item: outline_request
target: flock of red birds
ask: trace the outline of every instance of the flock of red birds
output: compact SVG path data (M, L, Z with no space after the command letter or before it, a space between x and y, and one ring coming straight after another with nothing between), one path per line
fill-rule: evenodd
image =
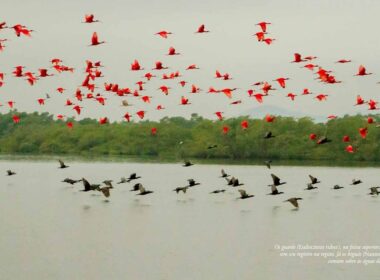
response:
M81 114L84 107L80 105L85 99L97 101L101 107L106 105L106 94L116 95L123 98L121 105L127 107L131 106L126 97L140 98L143 103L151 103L152 96L144 95L145 85L153 78L159 79L158 72L169 68L160 61L156 61L152 70L156 72L145 71L138 60L134 60L130 67L130 71L144 71L141 81L136 81L136 88L123 87L115 83L107 82L103 83L103 93L94 93L98 88L95 82L98 78L104 77L101 68L103 67L100 61L95 62L87 60L85 64L85 75L81 86L77 88L73 98L68 98L63 106L70 106L77 115ZM55 72L54 74L47 68L40 68L37 74L28 70L23 66L14 66L13 77L24 79L32 86L40 80L66 72L74 72L75 68L64 65L62 60L54 57L50 62ZM311 62L318 58L314 56L303 56L296 52L291 63L302 64L302 68L309 70L320 82L328 84L337 84L341 83L331 71ZM267 81L255 82L247 92L248 96L253 98L259 103L263 103L265 98L275 89L272 83ZM189 89L191 94L198 94L202 90L196 85L182 79L183 75L178 70L170 73L164 73L160 76L163 81L177 79L179 85L183 88L190 84ZM271 45L276 39L267 37L267 29L271 22L260 22L256 24L260 30L254 34L259 42ZM17 37L24 36L31 37L32 30L20 24L8 27L6 22L1 22L0 27L0 34L6 29L13 29ZM228 99L232 99L237 88L226 87L221 89L216 89L212 86L208 88L207 94L224 94ZM378 110L377 101L372 99L365 101L359 94L354 104L358 106L367 105L369 110ZM328 100L328 94L321 93L317 94L313 93L306 87L300 95L305 96L312 95L318 101L322 102ZM133 114L126 112L123 117L128 123L134 116L143 120L148 111L138 110ZM107 43L99 38L97 32L93 32L89 46L94 47ZM215 78L226 81L232 79L230 74L215 70ZM285 89L289 77L280 77L273 80L280 88ZM349 143L345 150L350 153L356 152L357 148L350 144L350 136L344 135L343 142ZM311 133L309 138L319 144L326 144L325 138ZM85 15L83 23L92 24L99 22L94 15ZM170 36L174 36L172 32L162 30L154 34L165 40ZM371 75L364 66L360 65L357 73L353 76L362 76ZM180 96L179 105L184 106L192 104L189 96ZM206 36L209 31L203 23L194 33ZM158 89L163 95L169 95L172 89L166 85L162 85ZM167 53L168 56L182 55L174 47L170 46ZM365 139L368 130L366 126L358 129L360 136ZM7 39L0 39L0 52L5 51ZM185 71L195 71L200 68L195 64L186 66ZM49 94L44 98L38 98L37 101L40 106L44 106ZM249 129L249 122L244 119L241 123L241 129ZM298 95L291 92L286 95L290 100L295 101ZM264 120L270 123L275 121L275 117L268 114ZM217 111L215 115L221 122L224 118L223 112ZM109 122L108 117L103 117L98 120L101 125ZM59 87L55 90L60 94L66 94L66 88ZM4 83L5 73L0 73L0 88ZM16 113L13 117L14 123L20 123L20 117ZM335 62L343 64L352 62L347 59L341 59ZM15 102L11 100L7 102L10 109L15 108ZM230 101L231 106L241 104L241 100ZM222 133L227 134L230 128L223 125ZM158 104L155 110L165 110L164 105ZM67 121L67 128L73 129L73 122ZM366 121L369 125L375 122L370 116ZM149 132L153 135L157 134L158 129L154 128ZM57 118L63 120L67 117L57 113ZM333 119L337 116L331 115L327 119Z

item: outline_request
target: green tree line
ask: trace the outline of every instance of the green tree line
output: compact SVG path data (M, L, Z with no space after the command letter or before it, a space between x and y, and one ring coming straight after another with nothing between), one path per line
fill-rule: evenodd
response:
M25 154L36 155L104 156L155 157L161 159L175 160L196 158L201 159L259 160L266 159L295 160L330 160L353 161L380 161L380 128L376 127L376 121L380 121L380 116L372 115L375 120L375 124L368 124L365 116L360 115L343 117L330 120L325 123L317 123L307 117L297 119L290 117L283 117L277 116L274 122L269 123L261 119L252 119L244 116L217 121L205 119L195 114L189 119L178 117L165 117L159 121L121 122L116 122L100 125L97 119L84 119L79 121L71 120L64 121L55 119L47 113L23 113L12 111L6 114L0 114L0 154L7 155ZM320 145L308 138L311 133L315 133L320 137L326 135L332 142ZM361 137L358 131L360 127L368 127L368 133L365 139ZM356 148L355 153L349 153L345 151L345 147L350 144ZM263 139L266 131L271 131L275 137L270 139ZM241 124L242 120L247 120L250 126L246 129L242 129ZM344 135L350 136L351 141L345 144L342 140ZM14 123L12 117L16 114L20 117L20 123ZM66 126L67 121L74 123L72 130ZM228 133L223 133L223 126L229 127ZM157 129L156 134L152 134L152 127ZM207 148L215 144L217 148Z

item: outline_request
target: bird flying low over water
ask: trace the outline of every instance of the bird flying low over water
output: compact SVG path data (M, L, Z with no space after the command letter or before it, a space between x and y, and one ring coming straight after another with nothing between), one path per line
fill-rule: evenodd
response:
M344 188L345 187L343 187L339 185L334 185L333 189L336 190Z
M133 180L135 180L141 178L139 175L138 177L136 173L132 173L129 177L126 182L128 182L128 183L132 181Z
M81 180L83 184L84 188L83 190L80 190L85 192L97 190L100 186L99 184L91 184L84 178L81 179Z
M275 185L271 185L271 193L267 194L268 195L277 195L285 193L283 192L279 192L276 186Z
M146 195L152 193L154 192L152 191L146 190L141 183L140 185L139 183L139 193L136 195Z
M219 189L215 190L209 193L212 194L216 194L225 192L225 189Z
M221 175L222 173L221 177L224 178L231 176L225 172L224 169L221 169Z
M272 160L266 160L268 161L264 161L264 162L268 169L271 169L271 166Z
M311 184L316 184L321 182L317 179L318 178L311 176L313 175L309 175L310 181L311 179Z
M359 179L353 179L351 185L357 185L363 182Z
M106 198L110 197L110 189L112 189L112 187L107 186L105 187L99 188L99 187L95 190L102 192L103 194Z
M60 165L58 168L65 169L63 168L67 168L70 166L65 165L65 164L60 158L58 161Z
M239 199L246 199L252 197L254 197L254 195L249 195L245 190L241 189L237 190L239 191L240 195Z
M293 198L288 198L290 199L283 201L286 202L290 202L294 207L299 208L298 200L302 200L302 198L296 197L291 197Z
M287 183L285 182L281 182L281 179L274 174L272 172L271 176L273 181L273 184L275 186L277 186L282 185ZM268 186L272 186L272 185L268 185Z
M188 179L188 181L189 185L187 186L192 187L199 185L201 184L197 182L193 179Z
M66 178L61 182L64 182L72 185L81 181L82 180L76 180L68 178Z
M313 187L313 183L308 183L307 186L308 187L304 190L311 190L319 188L314 186Z
M15 172L11 170L9 170L5 171L7 172L7 176L9 176L16 175L16 172Z
M367 195L377 195L378 196L380 192L379 193L378 188L380 188L380 187L371 187L370 190L371 192Z
M187 193L186 192L189 187L190 186L187 186L183 187L178 187L172 191L176 191L177 195L181 190L183 193Z

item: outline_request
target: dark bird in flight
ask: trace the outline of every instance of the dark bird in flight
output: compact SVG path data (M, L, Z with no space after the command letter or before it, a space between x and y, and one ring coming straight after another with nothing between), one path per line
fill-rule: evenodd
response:
M272 180L273 180L273 184L275 186L277 186L282 185L287 183L285 182L280 182L281 180L280 178L273 174L271 174ZM272 186L272 185L268 185L271 186Z
M138 177L136 173L132 173L127 180L128 183L132 181L133 180L135 180L141 178L139 175Z
M187 186L183 187L178 187L172 191L176 191L177 195L181 190L183 193L187 193L186 192L189 187L190 186Z
M313 175L309 175L310 181L311 179L311 184L316 184L321 182L317 179L318 178L311 176Z
M380 187L371 187L370 190L371 192L367 195L379 195L380 191L379 193L378 188L380 188Z
M76 183L82 181L80 180L76 180L68 178L66 178L61 182L65 182L68 183L72 185Z
M136 183L130 191L139 191L141 185L142 187L142 184L140 183Z
M62 168L67 168L70 166L65 165L65 164L60 158L58 161L60 164L59 168L64 169Z
M271 185L271 193L267 194L268 195L277 195L285 193L283 192L279 192L276 186L275 185Z
M99 184L91 184L84 178L81 179L81 180L83 183L84 189L80 191L84 191L85 192L97 190L100 186Z
M154 192L152 191L147 190L141 185L143 184L140 184L139 189L140 193L136 194L139 195L146 195Z
M183 168L184 167L188 167L194 165L194 164L187 160L185 161L184 162Z
M286 202L290 202L293 206L297 208L299 207L298 200L302 200L302 198L294 197L292 198L288 198L290 199L283 201Z
M6 173L7 171L7 176L11 176L16 174L17 173L11 170L7 170Z
M216 194L225 192L225 190L223 189L219 189L215 190L209 193L212 194Z
M272 160L266 160L268 161L264 161L264 162L268 169L272 168L271 167Z
M232 177L231 179L227 178L225 178L227 181L228 185L231 185L233 187L241 186L245 184L241 183L240 183L238 178Z
M357 185L363 182L359 179L353 179L351 185Z
M338 185L334 185L333 189L336 190L344 188L344 187Z
M240 195L239 199L246 199L252 197L254 197L254 195L249 195L245 190L241 189L237 190L239 191Z
M220 177L225 178L231 176L225 172L224 169L221 169L221 172L222 176Z
M188 187L193 187L199 185L201 184L197 182L196 183L194 179L188 179L189 184Z
M269 131L265 133L264 138L264 139L268 139L276 137L271 133L273 132Z
M307 186L308 187L304 190L311 190L319 188L314 186L313 185L312 183L308 183Z

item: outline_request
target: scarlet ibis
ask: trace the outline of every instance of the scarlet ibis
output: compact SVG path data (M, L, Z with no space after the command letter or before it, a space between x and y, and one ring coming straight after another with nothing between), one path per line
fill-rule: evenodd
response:
M196 32L197 33L203 33L210 32L210 31L205 29L205 25L203 24L199 26Z
M91 46L95 46L105 43L105 41L99 41L98 37L97 32L94 32L91 39Z
M366 72L366 68L362 65L360 65L358 71L358 73L354 75L357 76L371 75L373 73L368 73Z
M260 27L262 31L263 32L265 33L267 29L267 25L269 25L272 23L268 22L262 21L264 22L260 22L255 25L261 26Z
M174 47L170 47L168 53L168 55L180 55L180 53L177 53Z
M84 20L86 20L82 23L92 23L99 22L99 20L95 20L94 17L94 15L93 14L89 14L87 15L86 13Z
M169 35L173 34L173 33L163 30L154 34L157 35L161 36L161 37L166 39L168 36Z

